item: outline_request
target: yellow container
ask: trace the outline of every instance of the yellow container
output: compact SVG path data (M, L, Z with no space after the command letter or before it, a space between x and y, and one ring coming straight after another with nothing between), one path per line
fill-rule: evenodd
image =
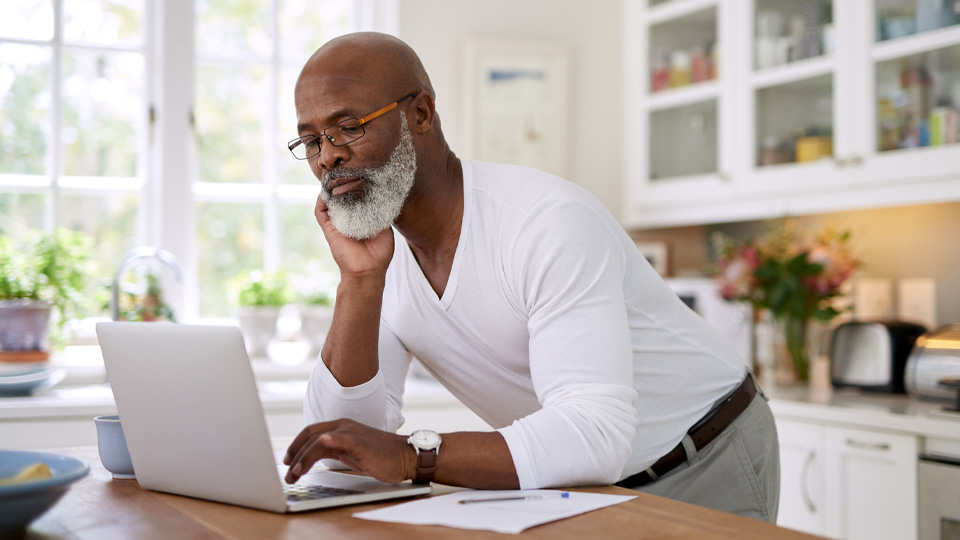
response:
M796 162L805 162L814 161L823 157L830 156L833 154L832 143L832 137L800 137L796 143Z

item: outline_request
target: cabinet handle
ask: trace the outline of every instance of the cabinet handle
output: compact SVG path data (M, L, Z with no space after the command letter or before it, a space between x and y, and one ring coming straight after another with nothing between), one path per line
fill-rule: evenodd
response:
M848 162L848 160L844 158L834 158L835 163L838 167L843 168L847 166Z
M859 155L855 155L850 158L850 165L856 167L860 166L863 162L863 158Z
M801 493L802 499L809 512L814 515L817 511L817 509L809 493L807 485L808 473L809 469L812 465L815 458L815 453L812 449L808 454L804 462L801 473Z
M872 443L853 440L848 438L845 442L847 446L860 449L872 450L881 451L887 451L890 449L890 445L887 443Z

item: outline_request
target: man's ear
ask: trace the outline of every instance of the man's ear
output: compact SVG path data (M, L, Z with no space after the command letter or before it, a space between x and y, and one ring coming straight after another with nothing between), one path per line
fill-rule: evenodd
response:
M435 103L432 97L428 92L424 91L413 98L413 103L416 108L415 111L413 126L412 130L416 133L426 133L432 129L435 116Z

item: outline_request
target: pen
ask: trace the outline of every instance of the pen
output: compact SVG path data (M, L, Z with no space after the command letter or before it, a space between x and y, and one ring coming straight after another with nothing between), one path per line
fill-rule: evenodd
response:
M468 504L490 502L518 501L521 500L539 500L559 498L570 498L570 492L563 492L561 493L541 495L521 496L502 497L492 498L485 498L465 499L458 501L461 504Z

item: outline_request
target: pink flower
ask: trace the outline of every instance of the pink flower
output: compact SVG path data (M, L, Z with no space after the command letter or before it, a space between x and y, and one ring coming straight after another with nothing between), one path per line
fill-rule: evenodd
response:
M759 265L757 250L751 246L745 245L732 250L729 254L720 261L721 276L720 281L720 293L726 300L740 300L749 298L750 293L754 286L754 272Z
M716 270L721 294L725 299L751 302L757 307L771 309L778 317L790 310L795 315L808 318L816 311L822 318L826 300L838 294L840 288L852 275L860 262L850 254L848 233L829 225L815 235L806 234L794 220L786 220L769 229L766 235L743 242L738 242L717 232L713 238L717 255ZM809 267L804 268L802 275L790 275L805 266L790 263L798 255L803 255L807 263L817 264L821 268L813 275L806 275ZM756 277L759 271L762 279Z

